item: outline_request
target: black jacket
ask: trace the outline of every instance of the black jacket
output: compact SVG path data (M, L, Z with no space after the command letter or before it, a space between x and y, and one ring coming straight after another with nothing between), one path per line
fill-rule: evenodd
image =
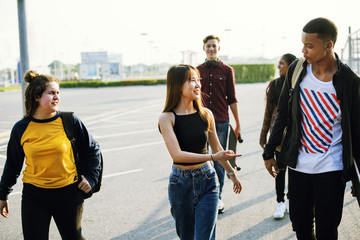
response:
M301 135L301 121L302 117L300 103L300 83L303 79L306 73L307 62L305 61L303 65L303 69L297 82L293 90L291 88L291 78L298 60L296 60L290 65L288 73L285 80L278 104L278 110L276 118L268 143L264 148L263 157L264 160L273 158L275 149L281 142L284 128L287 126L287 132L278 161L296 169L300 145ZM354 173L354 159L359 167L360 165L360 77L352 71L346 64L342 63L335 53L338 65L338 70L333 77L333 84L336 91L337 98L340 102L341 114L341 125L343 133L342 138L343 154L343 181L349 181Z

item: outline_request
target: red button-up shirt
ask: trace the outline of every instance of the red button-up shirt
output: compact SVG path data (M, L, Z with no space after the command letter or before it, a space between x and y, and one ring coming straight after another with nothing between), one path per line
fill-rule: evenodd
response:
M206 62L202 64L197 67L200 73L201 85L202 96L203 102L205 107L209 108L213 113L216 122L224 122L229 120L228 105L237 102L235 91L235 83L234 72L233 68L225 64L221 60L217 66L206 66Z

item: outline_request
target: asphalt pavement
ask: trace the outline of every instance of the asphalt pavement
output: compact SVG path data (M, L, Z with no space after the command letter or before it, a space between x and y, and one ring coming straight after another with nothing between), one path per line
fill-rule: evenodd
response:
M167 196L168 177L171 170L172 161L157 127L157 121L165 102L166 86L138 86L103 88L61 89L60 111L73 111L80 117L90 131L99 142L104 156L104 170L103 185L101 191L85 202L82 224L84 237L89 240L145 240L149 239L164 240L177 239L175 228ZM287 213L282 220L274 220L272 216L276 206L274 179L266 172L261 155L261 149L258 143L265 103L265 90L268 83L236 84L243 143L236 148L243 156L236 160L241 169L237 174L244 188L239 196L232 193L232 185L230 180L226 179L223 196L226 210L224 214L219 215L216 234L218 239L274 240L273 239L291 240L296 239ZM6 156L6 146L12 125L23 116L21 90L0 92L0 173L2 171ZM0 217L0 240L17 240L22 238L20 205L22 184L20 176L13 192L9 197L10 215L7 219ZM349 183L346 188L342 222L339 228L339 239L353 240L360 239L360 210L356 199L351 196ZM50 228L50 239L61 239L55 225L52 221ZM231 116L230 123L234 122Z

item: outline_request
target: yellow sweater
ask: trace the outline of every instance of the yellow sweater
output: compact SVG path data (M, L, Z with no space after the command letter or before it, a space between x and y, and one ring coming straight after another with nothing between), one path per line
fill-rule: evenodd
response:
M61 117L49 122L38 122L30 121L27 127L21 138L21 142L26 158L25 162L26 166L23 172L23 182L28 183L43 188L60 188L76 182L77 178L77 173L71 144L64 130Z

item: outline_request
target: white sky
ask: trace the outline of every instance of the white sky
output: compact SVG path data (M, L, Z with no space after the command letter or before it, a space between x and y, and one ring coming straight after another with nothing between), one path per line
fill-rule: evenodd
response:
M54 59L58 59L66 63L79 63L81 51L107 51L111 54L123 54L124 65L128 65L141 62L150 63L168 62L173 64L182 61L180 51L190 50L198 53L199 62L206 57L202 49L202 39L209 34L214 34L219 36L221 40L221 48L220 55L247 57L257 57L276 58L288 52L301 57L301 29L310 20L317 17L326 17L334 21L338 28L338 40L335 46L335 51L340 55L348 34L348 27L351 26L352 32L360 29L360 0L343 0L339 1L321 0L217 0L125 0L25 0L27 9L27 22L29 55L30 67L35 68L46 66ZM0 68L9 67L15 68L19 57L19 45L17 11L17 0L0 0Z

